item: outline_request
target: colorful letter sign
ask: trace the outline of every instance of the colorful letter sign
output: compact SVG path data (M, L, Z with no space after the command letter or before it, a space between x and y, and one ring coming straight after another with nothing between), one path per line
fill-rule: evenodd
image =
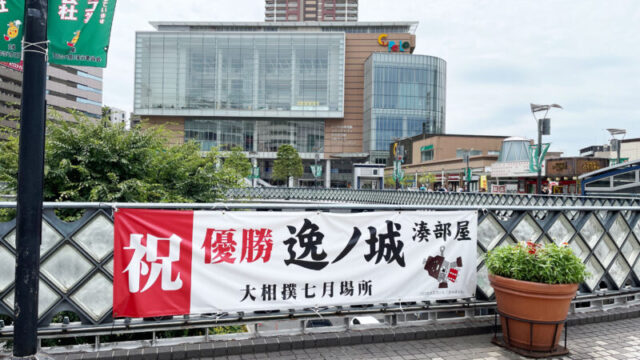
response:
M385 46L388 47L388 51L391 52L404 52L409 50L410 49L411 45L408 41L398 41L397 43L394 41L388 41L387 39L388 35L386 34L381 34L378 38L378 42L381 46Z
M248 311L463 298L475 296L476 279L477 216L475 212L381 212L353 214L302 212L246 212L176 211L121 209L115 215L114 270L114 300L113 313L115 317L143 317L197 313Z
M17 63L21 61L22 43L24 20L24 12L25 0L0 0L0 31L2 34L2 39L0 39L0 61L12 63Z
M106 66L110 35L116 0L49 0L48 16L49 62L53 64L104 67Z

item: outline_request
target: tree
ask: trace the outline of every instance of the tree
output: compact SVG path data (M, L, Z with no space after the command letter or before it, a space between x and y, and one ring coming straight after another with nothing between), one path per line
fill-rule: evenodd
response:
M223 198L226 188L238 186L241 180L237 173L228 173L217 170L215 165L219 160L219 153L214 150L201 157L199 147L195 142L174 146L166 146L167 131L162 129L143 129L139 127L125 132L123 124L115 125L105 122L92 122L74 113L77 122L49 121L45 151L44 199L48 201L135 202L211 202ZM11 192L17 189L18 138L12 138L0 144L0 182L5 182Z
M251 162L242 152L242 148L235 146L231 150L226 157L224 161L222 169L226 172L232 172L236 173L239 177L244 178L248 177L251 173L252 166Z
M431 185L429 184L435 183L436 179L435 175L431 173L428 173L419 177L419 182L423 185L428 188Z
M286 144L278 147L277 157L274 162L273 171L273 178L276 180L284 180L288 183L289 178L293 177L294 178L302 176L304 170L302 161L296 149L291 145Z

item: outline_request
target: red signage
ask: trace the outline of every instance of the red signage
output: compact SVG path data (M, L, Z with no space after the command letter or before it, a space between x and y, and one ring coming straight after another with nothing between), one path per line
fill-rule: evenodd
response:
M21 61L18 63L12 63L4 62L0 62L0 65L10 68L17 71L23 72L23 62Z
M191 242L180 240L192 238L193 224L193 211L142 210L120 209L115 216L114 278L114 316L120 317L159 316L189 313L190 308L191 282L190 278L192 257Z

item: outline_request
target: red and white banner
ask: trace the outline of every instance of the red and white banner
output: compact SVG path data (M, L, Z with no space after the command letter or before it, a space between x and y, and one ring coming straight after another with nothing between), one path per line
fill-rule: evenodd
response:
M444 212L372 212L353 214L302 212L255 212L183 211L120 209L115 215L114 270L114 317L145 317L199 313L248 311L462 298L474 296L476 287L477 214L472 211Z

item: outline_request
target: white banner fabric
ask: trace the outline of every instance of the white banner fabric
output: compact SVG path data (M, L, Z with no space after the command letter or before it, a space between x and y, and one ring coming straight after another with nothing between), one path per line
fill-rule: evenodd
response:
M477 214L472 211L440 212L370 212L351 214L312 212L233 212L195 211L193 220L190 313L197 313L306 308L329 306L466 298L475 296L476 282Z

